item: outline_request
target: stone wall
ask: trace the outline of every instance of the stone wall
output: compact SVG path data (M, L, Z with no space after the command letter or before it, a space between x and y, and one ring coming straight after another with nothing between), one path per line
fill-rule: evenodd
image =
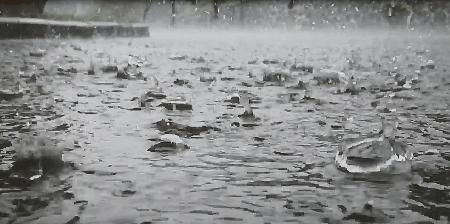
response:
M46 2L46 0L1 0L0 3L0 16L7 17L37 17L41 16Z
M68 20L95 21L133 22L142 22L144 18L144 13L146 5L146 1L144 0L86 0L48 0L45 6L43 16L48 18Z

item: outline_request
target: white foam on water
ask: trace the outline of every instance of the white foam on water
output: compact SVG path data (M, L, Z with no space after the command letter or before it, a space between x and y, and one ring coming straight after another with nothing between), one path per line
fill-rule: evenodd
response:
M160 139L163 141L165 141L177 144L184 144L184 142L179 136L172 134L165 134L160 137Z

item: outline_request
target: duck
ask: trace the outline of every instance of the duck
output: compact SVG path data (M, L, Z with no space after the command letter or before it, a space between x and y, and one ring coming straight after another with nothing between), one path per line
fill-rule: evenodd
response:
M352 173L371 173L388 171L392 171L397 167L397 163L406 164L412 159L412 154L408 148L407 145L395 139L396 129L397 131L398 122L390 122L384 119L382 121L382 128L378 135L349 143L341 145L338 149L335 158L335 163L339 169Z

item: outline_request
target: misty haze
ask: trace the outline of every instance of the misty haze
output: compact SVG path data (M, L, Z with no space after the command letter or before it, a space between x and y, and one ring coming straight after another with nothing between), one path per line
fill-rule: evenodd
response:
M450 2L415 0L132 0L0 0L0 223L82 224L87 223L145 224L154 223L272 223L394 223L399 224L450 223Z

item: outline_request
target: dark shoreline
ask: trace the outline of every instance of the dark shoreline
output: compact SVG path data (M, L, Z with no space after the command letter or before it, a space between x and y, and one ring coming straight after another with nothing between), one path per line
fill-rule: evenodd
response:
M82 22L60 21L30 18L6 17L0 17L0 39L19 39L38 38L67 37L74 37L89 38L97 36L106 37L144 37L149 36L148 26L144 24L122 24L111 22L88 22L90 23Z

